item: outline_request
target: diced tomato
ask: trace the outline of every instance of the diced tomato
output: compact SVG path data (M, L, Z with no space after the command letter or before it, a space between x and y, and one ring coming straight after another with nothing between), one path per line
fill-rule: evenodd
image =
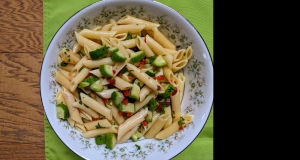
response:
M107 78L107 80L110 84L115 85L115 79L111 78Z
M156 76L156 80L161 81L159 80L164 80L164 75L158 75L160 76Z
M158 107L156 108L157 112L161 112L162 108L162 105L159 103Z
M175 89L172 93L171 95L174 96L177 92L177 88L175 88Z
M121 116L123 116L123 112L119 111L118 114Z
M95 92L91 92L91 95L94 100L96 97L96 93Z
M117 73L116 72L116 70L112 70L113 74Z
M118 74L117 76L121 78L122 78L122 74Z
M146 64L147 63L146 58L144 58L141 60L141 64L142 63Z
M100 119L101 118L93 118L92 116L92 121L96 121Z
M86 77L87 78L93 75L94 74L89 73Z
M144 67L144 63L141 62L139 66L139 68L141 71Z
M179 130L183 130L183 126L181 126L183 125L179 126Z
M128 76L128 78L131 82L134 78L132 76Z
M144 40L146 43L146 37L145 35Z
M130 95L130 91L129 93L130 90L124 90L123 92L125 97L128 97Z
M108 101L108 99L102 98L102 101L105 103L109 102Z
M145 119L142 123L143 126L147 126L148 124L148 123Z
M128 103L128 99L124 98L122 101L122 104L127 105Z
M127 115L128 117L132 116L132 113L128 112Z
M168 98L165 100L165 104L169 105L170 103L170 98Z

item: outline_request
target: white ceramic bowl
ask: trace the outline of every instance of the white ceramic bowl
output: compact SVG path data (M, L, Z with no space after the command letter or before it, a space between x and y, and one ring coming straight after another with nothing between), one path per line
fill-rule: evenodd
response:
M144 0L136 1L123 1L105 0L107 1L98 2L88 6L79 11L63 24L51 41L48 47L42 64L40 84L42 103L47 117L53 129L59 138L74 152L85 159L147 159L171 159L188 147L202 130L208 118L213 102L213 67L211 58L206 45L198 32L184 17L174 10L158 2ZM185 77L186 77L184 95L181 106L183 114L194 114L194 121L186 127L183 131L179 131L168 138L163 140L149 139L143 139L136 142L127 142L123 144L117 144L113 150L108 150L102 145L98 146L94 143L94 139L86 139L82 137L80 132L73 128L65 121L61 121L56 117L55 100L55 95L60 87L53 77L53 70L58 67L57 57L59 49L63 47L72 48L75 40L74 31L80 31L81 29L105 24L111 17L117 20L125 14L128 14L151 21L161 23L160 31L170 38L171 42L175 43L178 49L185 48L190 45L193 47L193 56L183 70ZM138 151L136 144L141 147Z

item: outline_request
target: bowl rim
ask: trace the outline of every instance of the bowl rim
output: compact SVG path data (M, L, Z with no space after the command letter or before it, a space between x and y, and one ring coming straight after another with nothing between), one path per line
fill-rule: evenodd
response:
M47 47L43 56L43 59L41 64L40 71L39 75L41 75L43 70L43 63L44 65L46 55L53 40L57 35L57 34L66 23L73 17L87 8L91 6L100 4L104 2L111 1L121 1L119 0L106 0L104 1L100 1L94 2L82 8L75 12L63 22L53 35L47 46ZM180 13L174 9L160 2L159 2L152 0L145 0L143 1L148 1L152 3L156 3L165 7L169 8L172 12L176 13L182 17L188 24L192 26L193 29L197 32L199 36L202 40L207 51L209 55L210 61L212 65L212 79L214 79L214 62L212 58L212 56L206 42L202 36L193 24L184 16ZM209 109L208 115L204 122L203 126L193 140L189 142L190 143L179 152L177 153L172 157L170 158L174 158L177 156L185 150L193 143L203 130L209 118L212 111L212 109L214 105L214 86L212 83L212 100L209 104L210 108ZM48 118L48 116L46 113L45 106L43 102L42 95L41 84L42 86L42 79L41 77L39 82L40 90L40 98L43 108L46 117L48 122L51 127L51 128L55 134L66 147L81 158L86 158L81 155L68 146L60 137L54 129ZM129 2L135 2L137 1L130 0L126 0Z

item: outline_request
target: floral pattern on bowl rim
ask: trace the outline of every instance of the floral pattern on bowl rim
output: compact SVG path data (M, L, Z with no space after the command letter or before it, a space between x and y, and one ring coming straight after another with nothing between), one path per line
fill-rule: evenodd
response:
M193 131L197 125L195 122L189 124L181 131L177 132L166 139L162 140L146 139L142 138L135 143L130 143L131 140L123 144L116 145L113 150L106 149L104 145L96 145L93 138L87 139L81 136L80 132L70 126L68 122L57 119L57 124L50 124L53 125L59 125L59 127L64 129L68 136L70 138L78 145L80 145L81 150L91 150L102 156L106 159L115 159L119 158L124 160L129 159L144 159L148 158L150 154L157 153L161 153L166 154L177 145L186 138L186 134ZM111 19L117 20L127 14L150 21L160 23L160 31L176 45L177 50L186 48L191 45L194 49L194 40L189 38L180 27L180 26L171 22L167 14L159 15L149 14L143 5L130 6L126 5L119 5L115 8L111 8L108 6L103 7L99 14L93 17L82 17L80 21L66 33L64 39L56 44L57 50L58 50L64 47L71 49L75 42L75 38L74 31L79 31L85 28L92 28L98 25L102 26L107 23ZM206 68L206 63L196 56L195 58L195 50L192 57L182 71L186 77L185 86L182 104L182 114L190 114L197 115L197 112L201 112L200 108L206 103L205 98L206 77L202 73ZM58 69L58 64L54 60L54 63L50 65L48 69L52 78L48 82L48 88L51 93L47 102L54 107L56 102L55 98L60 86L54 79L54 68Z

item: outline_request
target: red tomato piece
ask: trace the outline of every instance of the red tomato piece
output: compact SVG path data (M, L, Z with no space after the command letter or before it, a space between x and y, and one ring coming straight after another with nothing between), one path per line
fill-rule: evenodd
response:
M164 80L164 75L158 75L160 76L156 76L156 80L161 81L159 80Z
M177 88L175 88L175 89L172 93L171 95L174 96L177 92Z
M124 90L123 92L125 97L128 97L130 94L129 90Z
M121 116L123 116L123 112L119 111L118 114Z
M148 122L144 120L142 123L143 126L147 126L148 124Z
M127 115L128 117L132 116L132 113L128 112Z
M181 126L183 125L179 126L179 130L183 130L183 126Z
M128 98L127 100L126 98L122 100L122 104L127 105L128 103Z

